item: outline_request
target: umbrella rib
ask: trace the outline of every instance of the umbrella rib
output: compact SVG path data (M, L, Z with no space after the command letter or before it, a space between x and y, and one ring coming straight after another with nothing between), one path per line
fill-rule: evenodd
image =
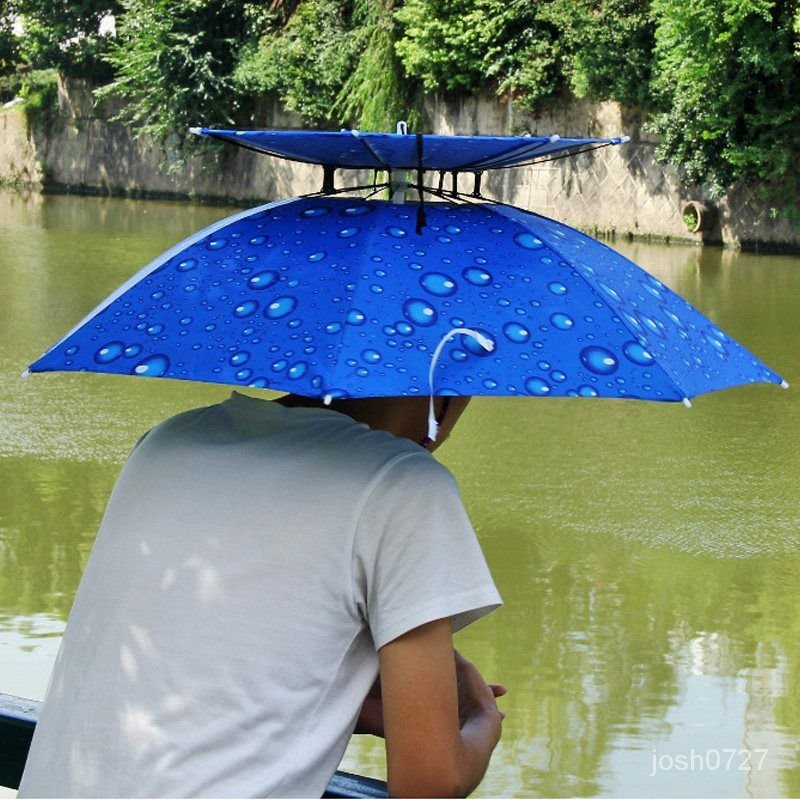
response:
M460 166L460 170L487 169L507 169L530 165L535 163L569 157L578 152L585 152L620 143L614 140L579 144L575 144L556 155L552 154L549 158L546 153L542 156L536 156L536 151L541 149L559 140L552 138L547 141L540 142L535 145L527 144L510 147L505 152L497 154L489 158L479 159ZM531 156L528 160L516 163L507 163L510 156L530 151Z
M502 163L507 160L509 156L520 152L524 152L529 150L533 152L544 147L545 145L553 142L552 138L532 146L529 143L513 145L501 153L494 155L490 158L477 159L459 166L459 170L487 169L508 167L513 165L506 165Z
M365 150L374 158L377 165L371 165L365 168L379 169L389 171L393 168L388 164L379 156L377 152L364 137L358 136L359 140Z
M300 195L298 197L308 198L327 197L354 192L367 192L366 197L370 197L385 189L389 189L391 185L387 182L377 184L367 184L345 187L334 188L333 191L325 191L319 190Z
M310 164L320 164L317 160L305 158L296 155L292 156L286 155L260 144L254 143L218 132L214 130L212 138L231 143L240 148L261 154L265 154L278 159L289 161L295 161Z
M604 142L598 144L583 146L579 146L547 157L537 158L528 161L506 166L505 169L512 169L520 167L530 166L536 164L547 163L559 160L570 158L575 155L589 152L611 146L615 142Z

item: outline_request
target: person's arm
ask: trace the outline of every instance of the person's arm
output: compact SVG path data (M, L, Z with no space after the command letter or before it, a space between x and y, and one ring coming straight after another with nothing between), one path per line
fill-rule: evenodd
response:
M506 691L501 687L488 685L475 667L454 652L450 620L442 619L416 628L382 647L380 651L380 684L384 734L386 742L388 788L390 796L411 797L465 797L475 789L485 773L492 752L500 737L503 714L498 710L495 698Z

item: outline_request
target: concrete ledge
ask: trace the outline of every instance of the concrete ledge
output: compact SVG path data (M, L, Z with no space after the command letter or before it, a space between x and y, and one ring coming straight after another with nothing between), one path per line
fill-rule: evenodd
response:
M485 196L551 216L580 229L605 235L794 252L800 249L800 232L785 217L775 216L754 188L735 188L716 202L702 186L683 187L675 170L655 161L655 141L643 132L641 115L614 104L577 101L537 118L522 113L512 105L490 97L456 99L435 94L427 99L427 112L432 129L440 133L485 134L521 133L605 136L631 135L631 142L569 158L485 174L482 186ZM58 115L50 124L30 128L20 107L0 112L0 183L31 186L47 191L157 198L185 198L236 205L248 205L318 191L322 184L322 170L237 149L207 146L185 161L111 119L116 110L107 105L97 110L91 88L78 82L60 83ZM260 128L302 128L300 121L266 100L258 115ZM704 226L685 225L684 210L691 203L703 204L708 210ZM371 181L371 176L338 175L337 184Z

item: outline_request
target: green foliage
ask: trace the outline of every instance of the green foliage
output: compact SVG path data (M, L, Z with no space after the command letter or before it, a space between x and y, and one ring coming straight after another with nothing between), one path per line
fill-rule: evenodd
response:
M235 80L239 88L250 93L274 92L279 96L288 110L297 113L308 123L330 121L333 103L352 69L354 49L347 13L347 4L338 0L307 0L299 5L284 27L273 25L272 29L257 42L249 45L243 52L235 71Z
M33 122L40 122L56 110L58 102L58 71L51 69L46 70L34 70L22 76L18 93L24 100L24 110L28 119Z
M309 124L349 124L369 130L393 130L398 119L402 118L417 122L419 115L408 98L413 98L414 90L405 80L394 49L397 35L393 16L395 0L356 0L352 3L341 0L304 0L283 25L275 17L266 34L244 49L235 73L237 84L243 91L251 93L275 92L287 109L298 114Z
M355 54L355 63L336 98L333 109L339 118L365 130L393 131L399 119L406 120L414 130L419 128L421 115L414 102L414 89L405 76L395 50L397 35L394 17L395 0L356 0L353 15L354 26L351 36Z
M407 0L396 16L404 27L396 48L406 71L420 80L425 90L475 92L485 87L489 78L498 94L510 96L522 107L531 110L561 94L568 85L575 95L639 104L647 102L654 24L648 13L648 4L637 0L550 0L544 4L519 0Z
M800 88L796 48L798 9L797 0L685 0L652 0L657 21L655 97L661 109L652 126L661 139L659 156L681 167L690 181L708 182L720 192L736 181L765 182L796 203L795 159L800 143Z
M109 70L102 58L111 41L109 36L100 33L101 20L108 15L118 13L122 7L116 0L8 0L6 14L10 17L16 17L21 25L22 33L17 42L19 58L32 69L57 69L74 77L104 80L110 77Z
M524 107L532 108L558 91L562 85L556 69L559 47L553 26L539 19L535 4L521 0L407 0L395 15L401 26L401 35L396 44L397 53L407 74L419 80L425 91L478 92L491 81L498 93L511 95Z
M396 17L403 27L403 33L396 46L397 52L407 73L419 79L425 91L473 91L479 89L484 78L484 60L486 51L491 42L492 11L497 11L502 4L496 0L408 0L397 10Z
M0 7L0 77L9 75L16 70L19 59L19 45L18 40L13 31L13 19L6 7Z
M212 125L230 124L245 100L232 79L237 53L246 40L250 18L244 0L121 0L125 11L117 20L117 39L107 58L114 70L116 80L98 93L101 98L119 97L127 101L118 118L165 141L169 139L179 147L186 143L190 126L199 124Z
M612 99L628 105L647 105L649 101L649 83L651 78L655 23L650 12L650 3L639 0L553 0L540 4L538 19L549 23L555 31L561 50L561 69L575 96L599 99Z
M492 2L488 29L491 39L484 58L486 75L496 82L496 91L513 99L522 109L534 111L563 92L565 84L560 67L561 46L557 28L542 15L542 4L529 3L524 0L511 0L505 3Z
M58 106L58 86L59 74L57 70L51 69L45 70L24 70L0 77L0 100L4 102L11 98L19 98L23 100L22 109L30 123L52 122Z

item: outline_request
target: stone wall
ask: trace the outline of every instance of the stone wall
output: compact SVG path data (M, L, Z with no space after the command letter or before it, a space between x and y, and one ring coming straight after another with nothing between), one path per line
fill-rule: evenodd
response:
M556 218L597 235L641 237L784 250L800 250L800 233L784 218L775 218L753 190L737 190L718 200L711 200L700 187L683 188L674 169L655 162L655 140L644 132L640 116L615 104L576 102L536 119L510 105L488 97L457 100L432 95L426 104L431 129L439 133L480 134L532 133L577 136L631 136L628 143L554 161L492 173L484 176L483 194ZM245 205L311 192L321 188L321 170L229 147L183 161L111 119L116 111L107 104L98 110L91 91L77 83L59 86L59 116L54 123L29 127L19 106L0 112L0 182L38 185L47 190L210 199ZM265 103L258 111L259 128L301 128L301 123L274 104ZM700 214L698 230L689 231L683 217L688 203ZM339 175L336 184L372 180L370 175Z

